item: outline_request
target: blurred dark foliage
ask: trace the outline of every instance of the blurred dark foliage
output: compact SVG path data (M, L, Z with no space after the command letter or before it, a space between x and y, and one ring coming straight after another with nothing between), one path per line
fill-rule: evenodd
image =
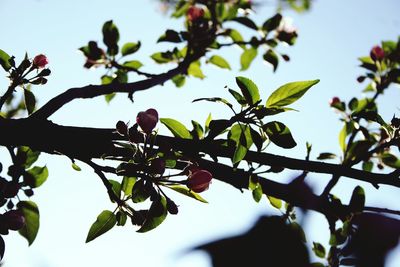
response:
M308 251L304 242L303 237L300 232L285 221L283 217L275 216L261 216L252 228L243 234L209 243L196 247L195 250L205 250L212 258L213 267L244 266L288 266L305 267L310 265Z

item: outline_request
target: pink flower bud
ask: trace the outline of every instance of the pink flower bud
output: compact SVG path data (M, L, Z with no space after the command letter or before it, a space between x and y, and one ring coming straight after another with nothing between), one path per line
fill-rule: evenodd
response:
M188 9L187 14L188 20L191 22L196 21L198 19L203 17L204 15L204 10L201 8L193 6L192 6Z
M17 210L11 210L3 214L3 219L8 229L13 230L18 230L22 228L25 224L25 219L21 211Z
M336 97L333 97L329 102L330 107L331 106L334 106L340 103L340 101L341 103L340 98Z
M45 55L41 54L40 54L36 56L35 56L33 60L33 67L36 68L43 68L49 63L47 57Z
M191 190L197 193L203 192L203 191L207 190L212 179L212 174L209 172L205 170L198 170L190 175L187 180L187 187Z
M370 52L370 57L375 61L379 61L383 59L384 59L385 55L385 54L384 50L379 46L377 45L373 47Z
M136 118L136 121L137 123L146 134L150 134L155 127L158 121L158 114L156 110L154 109L149 109L143 112L139 112Z

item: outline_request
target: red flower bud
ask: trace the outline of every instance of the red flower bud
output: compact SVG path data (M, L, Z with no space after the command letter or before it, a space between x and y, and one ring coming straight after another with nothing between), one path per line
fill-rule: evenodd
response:
M9 183L8 181L3 191L4 197L8 198L12 198L16 196L17 195L19 191L21 186L18 183L10 181Z
M153 173L162 175L165 171L166 163L164 159L160 158L156 158L151 161L150 168Z
M385 54L384 50L379 46L377 45L373 47L370 52L370 57L375 61L379 61L383 59L384 59L385 55Z
M122 121L118 121L116 125L116 129L119 134L123 135L123 136L128 134L128 128L126 123Z
M33 60L33 67L36 68L43 68L49 63L47 57L45 55L41 54L40 54L36 56L35 56Z
M340 103L340 101L341 103L340 98L336 97L333 97L329 102L330 107L331 106L334 106Z
M178 207L175 203L175 202L168 198L167 197L167 201L166 206L169 213L174 215L177 214L178 214Z
M191 22L196 21L198 19L203 17L204 15L204 10L201 8L193 6L192 6L188 9L187 14L188 20Z
M146 134L150 134L155 127L158 121L158 114L156 110L154 109L149 109L143 112L139 112L136 118L136 121L137 123Z
M197 193L203 192L203 191L207 190L212 179L212 174L209 172L205 170L198 170L190 175L187 180L187 187L193 191Z
M4 223L7 227L8 229L13 230L18 230L22 228L25 224L25 219L21 211L17 210L11 210L3 214L3 217Z

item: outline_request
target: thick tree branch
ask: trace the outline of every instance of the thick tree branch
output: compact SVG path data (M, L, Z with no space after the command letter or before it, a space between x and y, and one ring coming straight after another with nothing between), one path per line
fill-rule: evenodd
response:
M1 134L0 145L7 146L18 146L25 145L44 152L51 153L60 153L73 158L81 159L100 158L105 154L116 156L130 156L122 150L117 148L113 145L113 141L122 139L120 135L115 133L113 129L102 129L62 126L53 123L49 121L26 119L13 120L11 119L0 119L0 130ZM396 172L385 174L368 172L337 164L297 159L266 153L262 153L249 151L244 160L269 166L275 166L294 170L298 170L326 174L334 174L374 184L383 184L400 187L400 180ZM230 158L233 154L235 148L222 146L219 141L213 141L182 139L158 135L155 141L155 145L159 147L170 147L182 152L189 157L198 158L198 153L203 152L214 157L219 157Z

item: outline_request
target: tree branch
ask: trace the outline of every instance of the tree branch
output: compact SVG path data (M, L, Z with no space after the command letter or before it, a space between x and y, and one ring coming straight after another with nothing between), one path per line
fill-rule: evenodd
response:
M0 138L0 145L7 146L29 146L34 149L53 154L57 153L67 155L72 158L87 160L91 158L100 158L106 154L114 156L129 156L130 152L116 147L112 142L123 138L112 129L103 129L63 126L58 125L48 121L28 119L15 120L11 119L0 119L0 130L3 138ZM366 182L373 184L384 184L394 186L400 188L400 181L397 172L387 173L377 173L369 172L341 165L321 162L297 159L266 153L262 153L251 151L248 152L244 159L251 162L258 163L268 166L280 167L288 169L304 171L325 174L333 174ZM192 156L196 159L199 152L203 152L213 157L218 157L231 158L234 152L234 148L223 146L218 140L212 141L183 139L158 135L155 141L155 145L159 147L169 147L182 152L189 157Z
M52 99L31 115L30 118L37 119L47 119L59 109L72 100L80 98L85 99L113 93L128 93L130 97L136 92L146 90L155 86L162 84L178 74L185 73L190 63L195 59L189 59L183 61L175 68L161 74L155 75L150 78L131 83L121 84L117 84L113 83L105 85L88 85L88 86L72 88L57 96Z

